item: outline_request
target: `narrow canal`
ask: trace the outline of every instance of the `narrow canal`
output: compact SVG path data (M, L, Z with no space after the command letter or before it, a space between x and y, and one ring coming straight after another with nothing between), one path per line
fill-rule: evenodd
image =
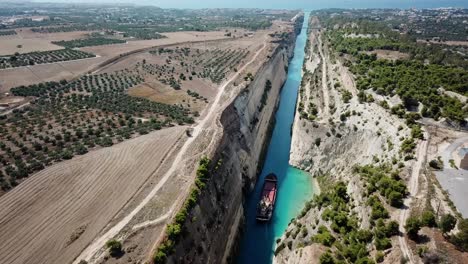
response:
M294 56L289 65L287 79L283 87L280 97L280 104L276 114L276 122L268 149L264 165L254 190L247 199L245 207L246 213L246 228L241 243L240 250L237 262L241 264L263 264L271 263L276 239L282 235L291 219L295 217L303 207L306 201L312 197L313 193L312 181L307 173L289 166L289 157L291 145L291 128L294 118L295 106L302 75L302 67L305 54L304 49L306 44L309 15L306 11L301 32L297 37L294 52ZM269 223L258 223L255 218L256 208L265 176L273 172L278 176L278 191L277 200L273 217Z

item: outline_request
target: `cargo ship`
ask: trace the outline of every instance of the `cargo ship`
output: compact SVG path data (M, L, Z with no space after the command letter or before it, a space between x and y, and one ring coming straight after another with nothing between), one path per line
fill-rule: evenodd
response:
M264 183L262 188L260 200L258 204L257 209L256 219L259 221L265 222L270 220L272 216L276 200L277 190L277 176L272 173L265 177Z

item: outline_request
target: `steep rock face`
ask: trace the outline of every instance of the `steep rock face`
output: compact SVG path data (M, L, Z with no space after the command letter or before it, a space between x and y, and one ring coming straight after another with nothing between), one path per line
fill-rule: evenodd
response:
M269 60L265 62L255 75L254 79L223 112L220 120L224 129L221 141L213 158L213 163L219 164L216 169L201 196L198 203L186 224L183 239L178 244L173 255L168 259L168 263L221 263L232 262L232 256L237 247L237 243L243 221L243 200L246 193L253 189L274 122L274 115L279 99L280 90L286 79L287 67L292 54L296 35L291 33L288 38L283 40L274 50ZM271 88L267 88L267 81L271 81Z
M352 212L359 220L359 228L370 229L370 208L367 204L367 198L363 196L366 190L361 178L353 173L353 166L363 164L392 163L397 157L400 161L401 138L408 137L411 130L405 125L404 121L392 115L379 105L379 98L373 103L363 103L358 100L356 88L351 74L339 60L332 59L327 46L322 44L323 37L320 31L316 30L318 20L313 18L311 22L310 43L308 55L304 63L304 72L294 121L290 159L291 165L307 171L312 175L321 176L321 183L326 186L338 180L347 182L347 192L350 196ZM317 243L311 243L311 238L318 233L318 226L323 225L329 227L328 223L321 216L324 210L317 208L311 208L302 212L288 227L277 246L274 263L319 263L319 256L328 249ZM389 263L394 260L393 256L387 256L385 260Z

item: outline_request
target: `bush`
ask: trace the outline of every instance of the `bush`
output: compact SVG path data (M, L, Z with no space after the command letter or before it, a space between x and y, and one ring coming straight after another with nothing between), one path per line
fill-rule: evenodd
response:
M459 232L450 239L450 241L454 244L461 250L465 252L468 252L468 219L464 219L462 220L461 220L458 226Z
M384 250L392 247L390 239L386 238L378 238L376 239L375 240L375 246L377 250Z
M281 243L276 249L274 253L275 255L275 256L285 248L287 246L283 243Z
M443 233L449 233L455 226L457 221L455 217L449 214L446 214L441 217L439 224L439 226Z
M436 219L434 213L431 211L424 211L421 218L421 222L422 226L433 227L437 226L436 225Z
M116 257L114 256L119 256L122 252L122 246L121 242L114 239L112 239L106 242L106 246L108 249L111 256Z
M167 226L166 233L166 235L172 240L176 242L181 232L181 226L178 224L170 224Z
M374 264L375 262L367 257L364 257L359 259L354 263L359 264Z
M316 138L315 140L315 144L318 148L320 146L321 142L321 138Z
M390 221L386 227L386 233L387 237L389 237L394 236L399 234L399 224L395 221Z
M153 262L156 264L161 264L165 263L165 262L167 258L166 254L163 252L159 250L157 251L156 252L153 257Z
M329 247L330 246L334 243L335 239L335 238L326 227L322 225L318 229L318 234L313 237L312 240L315 242L317 242Z
M421 223L419 219L415 217L409 217L406 221L405 228L408 235L412 237L416 237L421 227Z
M351 92L350 92L347 90L343 90L342 95L342 99L344 103L349 103L350 99L351 101L352 96Z
M388 218L389 215L387 210L384 207L380 201L376 196L371 196L368 201L368 205L370 205L372 209L371 215L372 219Z
M429 166L434 169L437 170L441 170L443 169L443 165L440 161L436 160L432 160L429 162Z
M423 256L426 252L427 254L428 248L427 246L421 246L420 248L419 246L417 251L419 256L422 257L423 257Z
M336 262L332 255L328 252L325 253L320 256L319 263L322 264L335 264Z
M385 257L384 253L380 251L378 251L375 256L375 261L378 263L380 263L384 261L384 257Z

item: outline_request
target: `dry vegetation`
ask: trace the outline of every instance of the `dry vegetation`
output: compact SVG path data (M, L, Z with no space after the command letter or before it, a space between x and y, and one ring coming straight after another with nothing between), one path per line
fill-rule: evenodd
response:
M232 42L228 44L201 44L152 49L147 52L129 57L93 74L85 75L70 82L66 80L12 88L11 92L14 96L26 98L31 104L2 116L0 155L0 183L3 191L9 190L30 175L58 161L71 159L76 155L82 155L97 146L108 147L132 137L173 125L192 123L208 103L217 85L229 75L237 71L238 66L250 52L248 46L235 49Z
M0 224L0 239L5 246L0 249L0 262L13 263L70 263L88 246L136 208L150 191L162 182L163 186L140 213L124 228L126 233L134 225L153 221L172 208L182 201L191 182L191 170L201 154L216 147L215 136L219 135L216 118L243 86L245 72L255 72L263 64L256 61L248 67L242 67L255 55L259 62L267 59L269 44L264 42L271 29L255 32L247 37L245 29L235 29L204 32L192 31L165 33L166 38L146 40L133 40L118 44L81 47L77 49L62 49L51 42L83 46L83 40L91 31L83 31L52 33L36 33L25 27L15 29L18 35L0 37L0 54L10 55L4 63L4 68L12 66L28 66L0 70L0 101L3 113L0 117ZM135 259L144 259L164 228L151 224L147 228L155 233L142 232L128 238L133 248L126 247L128 254L139 245L135 253ZM196 140L192 138L180 161L184 165L176 168L167 182L161 180L179 152L186 139L186 125L195 121L199 114L204 117ZM50 54L71 52L78 54L92 54L97 56L86 60L63 61L50 58ZM226 85L219 85L239 70L243 76L232 77L235 83L225 94ZM32 58L32 54L47 54L42 58ZM210 103L214 107L204 111ZM43 23L56 23L52 20Z
M177 32L164 34L168 38L148 40L140 40L130 41L127 43L86 47L80 48L80 51L96 55L96 57L84 60L63 61L51 64L41 64L30 66L26 68L21 67L17 68L11 68L0 70L0 92L6 92L13 87L21 85L31 85L39 82L52 81L59 81L63 79L70 80L81 74L98 69L100 64L118 57L133 51L148 49L154 47L197 41L209 41L223 39L227 38L222 31L216 31L214 32ZM67 33L61 33L41 34L37 33L29 35L23 40L15 39L13 44L11 44L12 40L0 36L0 54L10 55L16 52L20 53L41 50L55 50L61 47L51 44L51 41L68 40L85 37L88 32L69 32ZM6 45L7 51L4 52L3 44L10 43ZM16 45L22 45L21 49L16 48ZM38 42L38 47L33 44Z

